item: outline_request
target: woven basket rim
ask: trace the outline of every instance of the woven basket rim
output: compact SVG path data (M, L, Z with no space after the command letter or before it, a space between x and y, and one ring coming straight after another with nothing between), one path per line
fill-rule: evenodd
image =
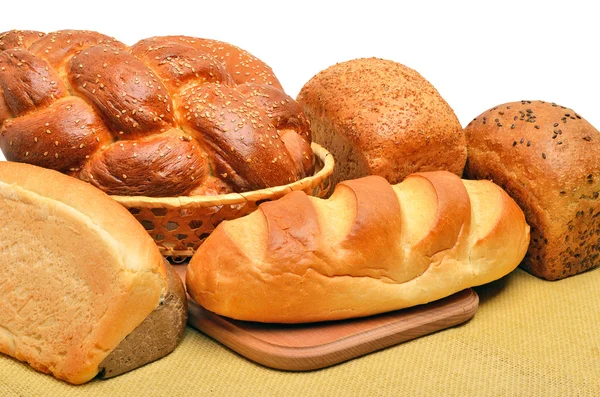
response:
M126 196L121 196L111 195L110 197L127 208L134 207L175 209L207 207L243 203L249 201L254 202L272 197L287 191L288 193L294 190L303 190L310 186L317 186L326 178L332 174L334 166L334 159L330 152L322 146L312 141L311 146L313 152L322 162L323 166L318 172L313 175L286 185L277 186L253 191L238 193L230 193L221 195L209 196L190 196L168 197Z

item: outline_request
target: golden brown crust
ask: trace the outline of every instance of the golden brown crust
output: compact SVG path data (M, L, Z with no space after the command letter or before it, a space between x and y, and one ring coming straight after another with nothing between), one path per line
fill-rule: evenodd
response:
M71 383L83 383L96 376L100 362L158 306L160 300L167 292L166 268L161 255L153 241L141 225L124 208L90 185L54 171L30 165L0 161L0 210L3 221L0 225L0 247L12 247L0 257L0 292L3 297L0 303L0 351L28 363L39 371L47 372Z
M451 108L434 87L417 72L396 62L375 58L364 58L338 63L318 73L306 83L299 93L297 100L310 121L315 141L328 148L341 166L334 171L334 182L372 174L382 176L392 183L398 183L411 173L421 171L446 170L461 176L466 158L465 138L459 121Z
M97 32L84 30L60 30L45 35L33 42L26 48L35 55L47 61L54 69L58 70L60 74L66 73L65 69L75 54L82 50L97 44L104 44L121 49L125 49L126 45L110 37Z
M182 121L182 127L196 137L212 159L215 173L236 191L245 191L254 190L260 186L272 186L288 184L308 175L305 169L288 153L276 127L272 123L266 111L251 101L238 89L216 83L207 83L200 86L193 86L184 90L180 94L179 110ZM230 108L228 112L215 111L226 107ZM256 127L263 131L256 135ZM281 172L282 168L289 172Z
M309 126L300 108L284 91L269 67L248 52L226 43L184 36L155 37L143 40L130 47L108 36L93 31L63 30L45 35L32 42L16 31L4 34L8 48L0 53L0 144L6 158L59 170L91 182L105 193L119 195L174 196L192 194L216 194L254 190L293 182L313 174L313 162ZM159 142L167 142L174 133L192 140L187 154L173 148L169 163L151 160ZM66 107L54 103L66 96L69 101L85 101L84 122ZM140 152L132 148L139 143L148 154L144 160L133 157ZM38 133L43 128L48 130L61 129L56 135ZM74 151L73 142L84 146Z
M277 140L276 144L285 147L293 163L301 165L300 169L296 172L300 175L312 175L314 165L311 148L312 136L308 120L296 101L279 89L269 85L262 85L247 83L239 85L237 89L246 97L248 101L252 101L257 108L264 108L270 123L277 132L269 141Z
M7 103L2 89L0 87L0 127L4 121L13 116L11 111Z
M187 291L196 301L209 310L228 317L252 321L291 323L332 320L363 316L404 308L437 300L466 288L490 282L503 276L517 267L526 252L529 239L529 228L519 207L501 188L487 181L463 181L457 176L446 171L413 174L401 183L392 186L381 177L371 176L339 184L331 197L325 200L294 192L274 202L262 204L257 211L245 217L220 224L191 259L186 276Z
M135 52L139 50L135 47L147 48L173 44L175 43L196 49L201 53L208 54L212 56L225 65L225 68L236 84L251 83L270 85L282 90L282 86L269 66L248 52L233 45L225 42L187 36L175 35L171 36L165 36L153 37L142 40L135 44L131 49Z
M128 196L138 196L143 195L150 196L187 195L190 191L203 183L208 173L205 156L196 142L179 130L173 129L166 133L152 136L134 141L123 141L98 153L87 162L79 175L80 179L84 180L101 189L108 190L113 194Z
M7 160L27 163L64 172L76 172L85 161L93 154L112 142L112 136L91 106L87 102L77 97L69 96L54 102L46 108L21 117L8 120L4 123L0 131L3 138L0 143Z
M0 34L0 51L17 48L25 49L29 47L32 43L36 41L45 35L44 33L38 31L28 30L13 30L1 33Z
M187 84L220 83L226 85L234 85L233 79L223 64L212 55L201 51L180 41L162 40L155 38L155 40L142 40L131 48L131 53L154 70L171 92L175 92Z
M598 265L600 246L594 232L598 227L597 217L600 188L600 165L596 155L600 150L600 136L598 131L573 110L550 102L538 101L519 101L500 105L486 111L473 120L465 129L468 142L469 156L464 175L474 179L490 179L504 188L522 208L532 229L531 245L522 266L536 276L551 280L559 279L576 274Z
M422 237L415 245L418 250L431 257L436 253L451 249L460 239L461 233L469 233L469 228L471 221L470 201L468 193L463 184L456 183L456 175L447 173L429 173L425 174L415 174L410 176L410 178L419 178L423 179L423 183L427 183L431 184L433 189L436 193L436 214L435 221L430 228L430 232ZM452 214L452 216L447 216L447 214Z
M45 107L67 94L67 89L57 73L43 60L36 57L27 50L19 49L0 51L0 86L4 93L5 99L14 116L20 116Z
M111 131L121 139L136 139L161 130L172 127L174 123L172 111L173 107L169 93L164 86L145 65L130 53L115 47L103 44L93 46L74 56L70 64L69 79L73 90L95 106Z
M343 262L348 272L354 276L380 278L402 282L415 276L424 270L415 267L413 272L398 268L394 265L403 259L405 254L403 247L389 243L400 240L402 232L401 205L391 185L382 178L372 177L366 183L362 180L348 180L338 184L338 195L332 196L331 201L343 200L347 202L346 212L353 214L353 221L350 226L340 237L336 244L336 248L325 254L328 263ZM385 222L373 222L373 219L385 219ZM365 258L369 258L370 266L365 266Z

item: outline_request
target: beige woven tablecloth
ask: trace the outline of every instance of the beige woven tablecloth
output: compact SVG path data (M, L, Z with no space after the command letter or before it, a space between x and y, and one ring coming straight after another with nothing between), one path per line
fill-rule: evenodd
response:
M183 343L166 358L111 380L96 380L81 386L72 386L36 372L26 365L4 356L0 356L0 396L17 396L329 396L600 396L600 268L559 282L542 281L518 269L501 280L475 289L480 295L480 307L473 318L467 323L322 370L298 373L269 369L253 363L193 329L188 328Z

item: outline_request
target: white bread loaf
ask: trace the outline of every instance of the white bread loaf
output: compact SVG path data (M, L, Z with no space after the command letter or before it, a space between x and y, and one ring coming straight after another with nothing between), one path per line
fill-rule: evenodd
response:
M0 161L0 352L29 363L32 367L74 384L81 384L101 373L107 376L113 376L160 357L171 351L181 338L186 321L187 307L182 282L172 272L149 235L128 211L93 186L55 171L25 164ZM161 328L161 335L153 334L147 324L169 321L170 333ZM145 341L117 349L124 340L141 340L137 327L144 323Z
M261 204L257 211L245 217L221 223L190 260L186 278L187 292L203 307L218 314L237 319L264 322L294 323L344 319L396 310L437 300L469 287L480 285L500 278L516 268L525 254L529 241L529 227L520 208L501 188L491 182L463 180L446 170L413 174L397 185L391 185L378 175L339 183L330 199L324 200L293 191L278 201Z

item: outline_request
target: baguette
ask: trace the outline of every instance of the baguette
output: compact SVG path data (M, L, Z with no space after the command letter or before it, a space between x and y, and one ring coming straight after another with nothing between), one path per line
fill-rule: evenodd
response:
M182 282L166 262L149 235L128 211L93 186L55 171L31 165L3 161L0 167L0 352L30 364L33 368L74 384L81 384L97 376L108 377L117 375L164 356L174 349L182 338L187 318L187 302Z
M328 200L316 198L294 191L277 201L260 204L258 210L245 217L221 223L191 258L186 277L187 292L203 307L218 314L236 319L262 322L295 323L345 319L396 310L437 300L469 287L480 285L502 277L517 267L525 254L529 241L529 227L520 208L501 188L491 182L463 180L446 170L412 174L399 184L391 185L382 177L370 176L340 183Z

